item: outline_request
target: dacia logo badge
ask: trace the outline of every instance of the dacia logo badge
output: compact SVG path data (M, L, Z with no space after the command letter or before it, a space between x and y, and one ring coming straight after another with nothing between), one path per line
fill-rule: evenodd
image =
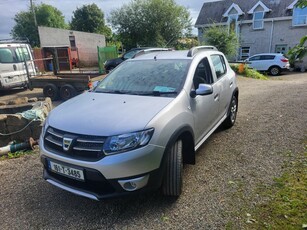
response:
M64 137L63 140L63 150L65 151L69 151L72 143L73 141L73 139L72 138Z

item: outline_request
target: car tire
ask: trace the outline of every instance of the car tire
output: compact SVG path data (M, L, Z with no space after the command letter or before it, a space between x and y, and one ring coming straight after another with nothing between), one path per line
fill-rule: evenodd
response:
M50 97L52 101L53 101L57 100L59 95L59 91L56 85L52 84L46 84L48 85L44 86L43 91L44 96L46 97Z
M167 156L166 169L162 186L162 191L163 195L177 197L181 194L182 188L182 179L183 165L182 144L182 140L177 140L172 146L167 154Z
M280 75L281 71L281 68L277 66L273 66L269 68L269 71L270 75L275 76L276 76Z
M60 89L60 95L61 99L66 100L67 100L75 96L77 93L76 89L71 85L67 84L63 86Z
M223 127L226 129L228 129L232 127L235 123L237 115L238 104L238 100L237 100L236 96L233 96L231 100L229 108L228 115L224 122L223 123Z

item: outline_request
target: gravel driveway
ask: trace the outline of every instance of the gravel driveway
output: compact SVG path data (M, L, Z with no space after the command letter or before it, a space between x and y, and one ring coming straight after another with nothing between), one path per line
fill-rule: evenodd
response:
M257 195L256 188L261 184L269 184L273 182L273 178L280 175L285 161L289 159L286 153L295 153L303 151L302 139L307 137L307 73L294 74L289 74L266 81L243 78L239 77L238 82L240 88L239 105L239 111L236 124L232 129L225 131L219 130L212 135L199 150L196 157L196 165L189 165L184 168L184 184L183 193L178 200L171 200L155 193L116 199L111 199L98 202L73 195L50 185L42 179L42 167L37 154L9 160L0 161L0 229L224 229L230 225L235 229L246 228L246 215L255 205L265 201L262 197Z

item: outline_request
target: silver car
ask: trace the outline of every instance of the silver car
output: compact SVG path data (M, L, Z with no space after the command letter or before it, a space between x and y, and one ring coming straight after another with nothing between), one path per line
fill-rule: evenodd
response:
M235 123L238 106L238 90L235 74L230 67L224 55L213 47L203 46L184 51L167 51L145 54L133 59L128 60L113 71L92 90L67 101L54 109L49 115L44 125L40 140L41 160L44 166L44 178L50 183L67 191L96 200L104 198L159 189L165 195L178 197L181 193L183 164L195 164L195 152L210 135L221 125L226 128L232 127Z

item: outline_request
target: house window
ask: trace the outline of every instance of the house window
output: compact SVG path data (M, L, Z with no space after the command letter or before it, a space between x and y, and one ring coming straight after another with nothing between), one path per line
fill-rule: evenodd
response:
M240 60L246 60L250 55L250 47L241 47L240 52Z
M293 9L293 25L307 25L307 7L303 8L299 8L295 7Z
M254 12L253 17L253 29L263 29L263 24L264 12Z
M228 21L229 33L232 32L236 33L237 35L237 25L238 15L229 15L228 17Z
M75 36L69 36L70 46L72 51L75 51L76 49L76 47Z
M276 45L275 48L275 53L279 53L286 54L287 52L287 45L282 44L280 45Z

